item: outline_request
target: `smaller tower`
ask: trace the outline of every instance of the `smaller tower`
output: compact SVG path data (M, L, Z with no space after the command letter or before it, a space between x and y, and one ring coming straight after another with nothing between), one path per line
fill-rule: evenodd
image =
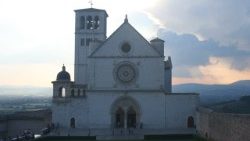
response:
M71 80L70 75L66 70L66 68L63 64L62 68L62 72L61 70L57 75L56 81L51 82L53 83L53 98L59 98L68 97L70 92L71 86L74 83Z
M164 83L165 87L163 88L165 88L165 92L170 93L172 93L172 63L171 58L169 55L168 60L164 61L165 65L165 71L164 69L165 73L164 78L165 76L164 80L165 79Z
M157 37L157 38L154 39L150 41L152 47L153 47L162 55L160 56L164 56L164 40L161 39Z

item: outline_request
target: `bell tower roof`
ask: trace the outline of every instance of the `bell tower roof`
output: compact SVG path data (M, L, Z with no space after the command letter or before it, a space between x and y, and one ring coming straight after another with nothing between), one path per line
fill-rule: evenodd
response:
M107 18L108 16L108 15L106 11L107 10L93 8L88 8L84 9L78 9L73 11L78 12L104 12Z
M66 68L63 63L62 70L62 71L57 74L57 76L56 80L59 81L70 81L70 75L66 70Z

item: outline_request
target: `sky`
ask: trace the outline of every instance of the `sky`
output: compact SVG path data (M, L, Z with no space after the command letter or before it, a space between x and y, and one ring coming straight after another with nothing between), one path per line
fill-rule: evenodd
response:
M250 79L250 0L145 0L93 0L94 8L105 9L109 15L107 24L108 36L122 24L126 13L130 23L148 40L157 36L165 40L165 56L171 56L173 65L173 84L190 83L217 84L228 84L240 80ZM51 81L55 80L57 74L61 69L62 64L65 64L73 79L74 65L74 9L90 8L89 0L0 0L0 85L27 86L39 86L43 87L52 86Z

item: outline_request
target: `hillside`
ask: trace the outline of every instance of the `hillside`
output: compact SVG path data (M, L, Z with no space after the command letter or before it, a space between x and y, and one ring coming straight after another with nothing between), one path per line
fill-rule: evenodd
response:
M250 96L245 96L241 97L239 100L227 101L229 102L224 102L210 106L210 108L217 112L232 113L246 114L250 114Z
M241 80L243 81L238 81L231 84L225 85L216 85L196 84L188 84L174 85L173 88L173 92L195 92L200 94L200 98L202 106L203 105L211 105L222 102L234 100L238 100L241 96L250 95L250 80Z

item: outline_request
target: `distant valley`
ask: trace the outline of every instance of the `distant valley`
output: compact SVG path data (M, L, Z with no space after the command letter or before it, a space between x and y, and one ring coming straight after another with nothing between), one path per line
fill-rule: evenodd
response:
M9 114L20 111L30 111L44 109L50 108L51 104L52 88L46 87L34 87L26 86L22 87L6 86L0 86L0 109L1 115Z
M52 87L41 87L25 86L1 86L0 84L0 96L28 96L26 97L31 96L31 97L35 96L39 97L39 96L43 97L46 96L44 97L52 96Z
M48 87L28 87L30 86L22 87L4 86L0 86L0 112L7 111L7 113L15 111L31 110L49 108L51 107L52 88ZM200 94L200 99L201 105L206 106L210 106L217 105L221 103L226 103L239 100L243 96L250 95L250 80L243 80L227 85L216 85L194 84L189 84L173 85L173 93L187 93L194 92Z

